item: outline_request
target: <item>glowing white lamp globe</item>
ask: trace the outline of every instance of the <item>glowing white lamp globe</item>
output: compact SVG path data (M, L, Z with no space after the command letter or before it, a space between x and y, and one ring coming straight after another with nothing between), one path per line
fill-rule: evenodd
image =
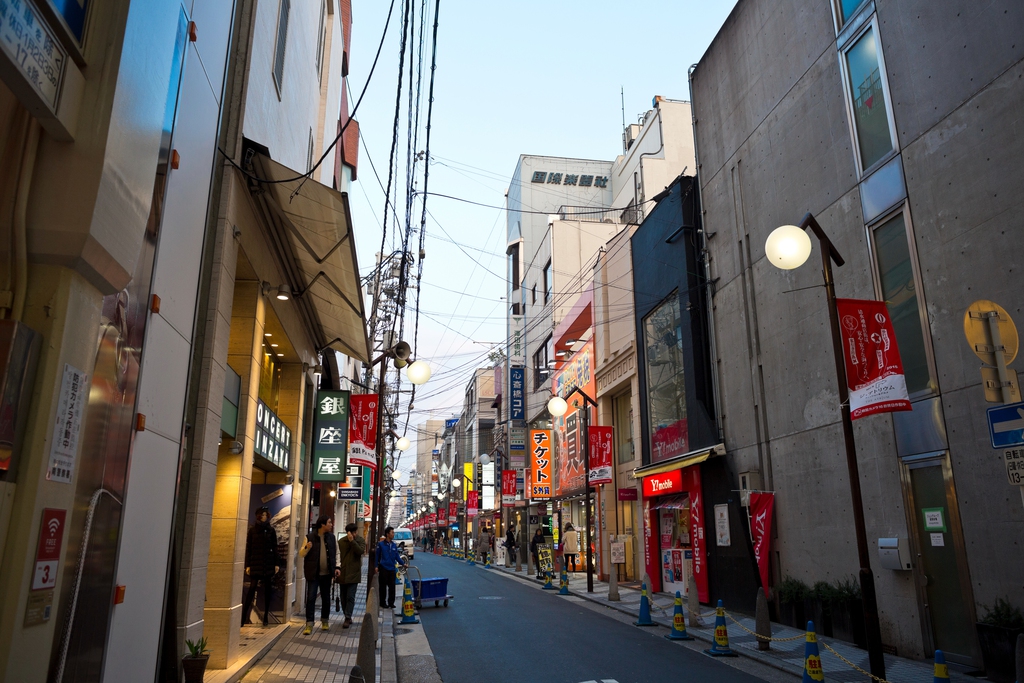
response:
M480 456L480 463L484 466L490 465L490 456L486 453L482 453Z
M415 385L421 385L427 382L431 376L431 370L428 364L421 360L417 360L408 366L406 373L408 380Z
M451 483L452 486L457 489L461 486L461 482L462 483L460 479L454 479Z
M402 475L401 471L396 470L394 472L393 470L391 477L396 481L400 479Z
M403 436L396 441L395 446L398 450L403 451L407 450L411 446L411 442L408 438Z
M568 406L567 402L562 398L554 395L547 404L547 411L554 417L561 417L567 412Z
M774 229L767 239L765 245L765 253L772 264L780 269L789 270L801 266L807 259L813 247L810 238L804 230L795 225L785 225Z

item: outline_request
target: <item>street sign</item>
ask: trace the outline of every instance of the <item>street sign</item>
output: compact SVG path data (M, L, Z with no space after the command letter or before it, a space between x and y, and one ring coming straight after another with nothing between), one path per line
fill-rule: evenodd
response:
M1024 486L1024 449L1006 449L1003 453L1007 476L1008 484L1020 486Z
M996 449L1024 445L1024 402L989 408L987 412L990 436L992 447Z
M970 347L983 363L981 370L983 391L987 402L996 403L1012 403L1022 400L1016 372L1008 367L1017 355L1019 347L1019 337L1016 327L1008 313L996 303L986 300L978 300L970 305L964 315L964 333Z

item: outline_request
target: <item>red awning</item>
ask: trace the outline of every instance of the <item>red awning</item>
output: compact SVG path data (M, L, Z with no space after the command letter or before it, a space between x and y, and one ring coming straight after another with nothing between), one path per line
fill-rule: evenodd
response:
M689 494L684 494L682 495L669 496L661 500L658 500L655 504L651 506L651 509L680 509L689 508Z

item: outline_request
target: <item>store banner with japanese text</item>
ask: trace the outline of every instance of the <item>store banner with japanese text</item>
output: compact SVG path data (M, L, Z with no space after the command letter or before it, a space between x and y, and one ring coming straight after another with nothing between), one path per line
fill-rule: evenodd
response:
M851 420L879 413L912 410L905 381L904 372L891 319L885 302L869 300L836 299L843 345L843 351L849 391Z
M457 520L458 508L458 504L455 502L450 502L448 508L448 520L450 524L455 524Z
M510 370L510 398L509 403L510 415L510 419L514 421L525 420L525 393L526 389L525 376L525 368L521 367L512 367Z
M373 393L351 395L350 400L350 406L351 414L349 424L349 462L376 469L376 450L378 395Z
M707 543L705 535L705 517L703 503L702 483L699 466L694 466L684 469L684 487L688 490L690 499L691 539L693 551L692 564L692 570L698 590L699 601L706 604L709 600L709 583L707 569Z
M750 496L751 531L753 546L753 550L761 578L761 582L766 595L770 600L769 589L769 571L770 543L774 502L774 493L762 492L752 492Z
M590 473L590 485L596 485L612 484L612 461L613 439L613 426L594 426L589 428L589 443L590 453L589 457Z
M350 391L329 391L318 391L314 422L313 481L343 482L346 477L349 429L349 409Z
M467 495L467 517L475 517L477 514L479 506L479 491L470 491Z
M530 498L535 499L547 499L552 497L552 468L551 430L531 430L530 437L531 469L531 485Z
M516 470L502 470L502 507L513 507L515 503L516 491Z
M427 516L427 526L435 526L437 521L436 518L437 517L436 513L429 513Z
M556 497L567 497L583 493L586 486L585 457L582 445L583 439L582 426L584 422L583 411L589 410L586 400L578 394L577 389L590 397L596 396L594 341L587 341L563 366L552 380L554 393L563 398L569 403L569 410L564 416L553 420L552 448L554 468L553 492Z

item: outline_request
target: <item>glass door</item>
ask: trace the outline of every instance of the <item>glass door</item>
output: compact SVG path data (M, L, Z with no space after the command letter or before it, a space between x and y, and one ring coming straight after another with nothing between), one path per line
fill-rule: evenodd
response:
M913 520L912 531L915 537L917 556L916 570L923 608L926 647L931 636L931 650L941 649L949 660L969 664L978 664L973 597L969 579L954 487L947 456L943 455L906 463L905 468Z

